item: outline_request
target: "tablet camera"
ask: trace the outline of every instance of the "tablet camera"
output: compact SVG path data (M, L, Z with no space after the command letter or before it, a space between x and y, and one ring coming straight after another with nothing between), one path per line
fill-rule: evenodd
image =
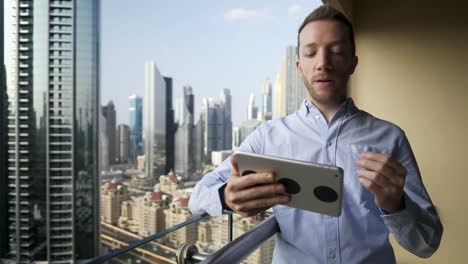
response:
M286 193L291 194L291 195L299 193L301 189L300 185L295 181L292 179L287 178L283 178L279 180L278 179L278 183L282 183L285 187L285 189Z
M329 203L335 202L338 198L338 193L334 190L331 188L327 186L319 186L315 188L314 189L314 194L318 200Z

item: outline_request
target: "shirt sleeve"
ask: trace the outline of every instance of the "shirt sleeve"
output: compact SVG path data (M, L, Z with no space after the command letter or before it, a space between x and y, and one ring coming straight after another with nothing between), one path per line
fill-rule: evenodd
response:
M221 199L225 198L220 196L220 189L224 186L227 181L232 169L231 160L230 162L231 157L229 157L221 163L216 169L211 172L206 174L195 186L189 200L189 208L192 214L201 214L206 212L212 216L218 216L222 214L223 208L223 204ZM243 151L257 153L261 153L263 145L262 134L262 130L265 129L265 121L253 131L241 144L238 149Z
M407 172L404 190L404 201L405 205L402 211L392 214L382 214L384 222L399 244L407 250L420 257L427 258L431 256L438 248L440 243L443 231L443 227L435 208L423 184L419 169L410 145L403 131L400 139L399 146L394 157L406 168Z

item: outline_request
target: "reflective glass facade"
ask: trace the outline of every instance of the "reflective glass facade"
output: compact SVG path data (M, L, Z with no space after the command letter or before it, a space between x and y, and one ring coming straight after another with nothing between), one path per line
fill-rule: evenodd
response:
M166 114L166 83L154 62L147 62L145 66L145 88L143 120L144 132L145 160L145 172L147 177L155 179L161 175L166 174L166 129L167 125L166 120L167 115Z
M99 1L85 0L36 1L12 0L5 5L5 31L8 36L5 40L7 89L8 97L8 162L8 194L9 258L19 263L29 263L33 261L47 261L51 263L71 263L75 260L96 256L98 248L98 157L97 153L98 111L98 55Z
M129 112L130 138L130 157L133 161L138 156L143 154L142 130L142 123L143 103L142 98L136 95L131 95L129 98L129 105L130 103Z

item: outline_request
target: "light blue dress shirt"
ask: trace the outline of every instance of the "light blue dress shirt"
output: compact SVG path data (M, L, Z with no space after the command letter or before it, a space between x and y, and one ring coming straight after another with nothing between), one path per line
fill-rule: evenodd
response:
M358 109L349 97L336 112L329 124L317 108L307 100L297 112L282 118L262 123L240 146L240 150L338 166L344 169L344 188L342 213L340 217L331 217L282 205L273 206L273 210L281 230L278 236L273 256L273 263L395 263L395 256L388 237L390 231L402 247L421 257L430 257L439 246L443 230L439 217L423 184L417 164L409 143L403 131L397 126L391 123L377 118L364 111ZM392 214L385 214L375 204L373 194L367 191L360 182L355 172L359 169L355 164L360 154L366 151L370 151L387 154L402 164L407 171L404 193L405 210ZM207 174L196 185L190 198L189 207L192 213L197 214L206 212L213 216L221 215L222 206L218 191L226 182L232 168L229 157L217 169Z

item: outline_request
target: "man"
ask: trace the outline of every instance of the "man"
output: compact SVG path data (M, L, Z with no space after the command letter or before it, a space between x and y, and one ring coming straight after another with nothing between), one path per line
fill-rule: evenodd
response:
M275 182L274 175L269 173L259 173L240 177L234 156L202 179L194 189L189 205L193 213L207 212L212 215L220 215L224 207L245 216L251 216L272 207L280 228L273 258L273 263L395 263L395 257L387 235L391 232L401 246L420 257L429 257L438 249L443 229L441 223L422 181L416 161L404 132L394 124L378 119L356 107L351 98L346 98L347 80L357 67L358 59L355 55L354 35L351 24L342 13L328 6L322 6L311 13L299 28L297 68L308 90L308 98L296 113L279 119L263 123L240 146L241 150L339 166L344 169L344 188L342 213L340 217L331 217L286 206L290 198L285 192L283 185Z

